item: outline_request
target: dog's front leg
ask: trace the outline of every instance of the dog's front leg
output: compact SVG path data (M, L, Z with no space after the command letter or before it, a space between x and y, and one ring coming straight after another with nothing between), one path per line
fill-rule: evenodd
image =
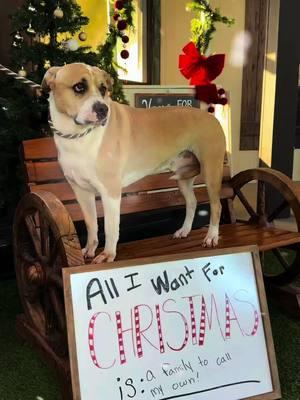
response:
M74 183L70 182L71 185L82 211L87 230L87 241L85 246L82 251L85 258L93 258L95 255L95 251L98 245L98 230L97 215L95 199L95 194L91 192L85 190L80 187Z
M117 244L119 237L120 213L121 193L121 189L119 193L112 196L107 193L101 193L101 197L103 205L104 213L105 244L104 250L96 257L94 258L93 263L111 262L115 260Z

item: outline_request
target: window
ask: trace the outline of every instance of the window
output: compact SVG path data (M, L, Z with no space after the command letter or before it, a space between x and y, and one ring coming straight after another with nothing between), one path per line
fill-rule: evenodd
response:
M77 2L81 7L83 14L89 18L89 24L85 27L83 29L87 35L87 39L84 43L84 45L92 47L93 50L96 50L97 46L105 41L106 35L108 30L109 18L108 5L109 7L109 0L77 0Z
M128 32L129 42L126 46L126 48L129 52L129 58L125 60L121 58L120 54L124 46L122 42L118 40L117 51L117 63L119 66L118 71L120 79L127 81L142 82L147 82L147 7L146 0L133 0L135 11L133 18L134 29Z

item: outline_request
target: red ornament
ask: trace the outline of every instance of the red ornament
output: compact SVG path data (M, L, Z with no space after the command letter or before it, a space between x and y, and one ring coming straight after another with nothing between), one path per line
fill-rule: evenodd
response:
M129 42L129 37L127 35L123 35L122 38L122 42L126 44L127 43Z
M116 15L115 13L113 17L114 21L118 21L118 20L120 16L117 12Z
M115 8L119 10L122 10L124 7L124 2L121 0L119 0L115 2Z
M219 100L219 104L224 105L226 105L228 103L228 99L225 97L224 97Z
M219 103L219 97L217 91L216 85L214 84L209 84L207 85L197 85L196 88L196 98L201 101L203 101L209 104L211 103L215 103L215 104Z
M209 106L207 110L209 113L214 113L215 109L213 106Z
M220 95L224 95L225 94L225 90L222 88L221 87L218 91L219 96Z
M118 30L120 30L121 31L126 29L127 27L127 22L124 20L120 20L119 22L118 20L117 26Z
M126 50L122 50L120 54L123 59L128 59L129 57L129 52Z

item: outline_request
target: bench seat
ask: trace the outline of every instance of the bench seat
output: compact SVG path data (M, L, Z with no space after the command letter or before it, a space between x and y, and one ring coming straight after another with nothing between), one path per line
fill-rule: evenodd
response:
M257 225L252 225L245 223L238 223L234 224L225 224L220 226L220 238L218 248L229 248L235 246L244 246L257 244L260 251L265 251L277 248L283 246L293 245L300 242L300 233L280 229L273 227L263 228ZM207 228L202 228L192 231L187 238L177 239L173 239L171 235L166 235L119 244L117 252L117 260L123 260L136 258L156 256L194 251L200 251L204 249L201 244L207 232Z

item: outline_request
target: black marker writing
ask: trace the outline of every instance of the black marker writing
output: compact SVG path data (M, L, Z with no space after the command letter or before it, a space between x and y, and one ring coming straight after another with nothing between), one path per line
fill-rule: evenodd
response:
M137 271L136 273L134 273L124 276L124 278L130 278L131 280L131 287L128 288L127 291L130 291L137 288L141 286L143 284L135 284L134 281L134 277L138 275Z
M93 278L88 284L86 290L86 298L88 311L92 309L91 300L93 298L99 295L100 295L102 300L104 304L107 304L107 300L104 289L99 279L97 278ZM111 299L114 299L115 297L119 297L119 293L116 287L114 280L111 277L108 282L108 280L104 280L107 292ZM96 291L91 291L94 290Z

